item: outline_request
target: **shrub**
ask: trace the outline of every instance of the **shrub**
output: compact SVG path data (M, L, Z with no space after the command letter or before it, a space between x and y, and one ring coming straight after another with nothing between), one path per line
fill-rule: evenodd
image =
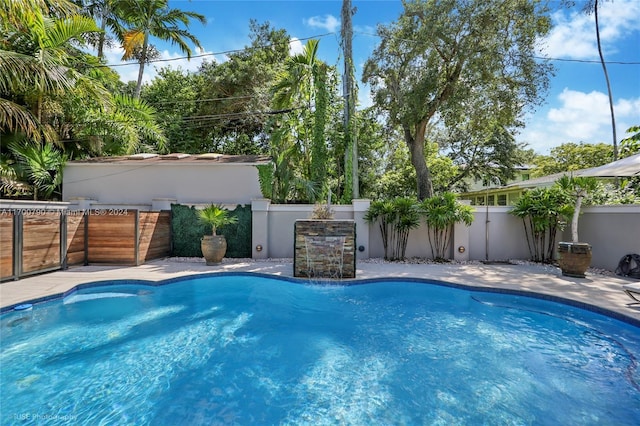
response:
M424 218L428 228L428 237L432 255L435 260L444 260L447 258L446 251L449 246L452 233L453 225L457 223L462 222L469 226L473 221L473 209L469 206L459 203L455 194L447 192L424 200L420 205L420 209L421 213Z

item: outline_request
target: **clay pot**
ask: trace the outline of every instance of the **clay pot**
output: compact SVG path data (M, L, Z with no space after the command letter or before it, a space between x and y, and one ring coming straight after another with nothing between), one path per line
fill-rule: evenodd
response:
M226 238L222 235L204 235L201 241L201 249L207 265L215 265L221 263L223 258L226 253L227 247Z
M559 256L558 263L562 271L562 275L572 277L585 278L585 273L590 265L592 257L591 245L587 243L575 242L560 242L558 245Z

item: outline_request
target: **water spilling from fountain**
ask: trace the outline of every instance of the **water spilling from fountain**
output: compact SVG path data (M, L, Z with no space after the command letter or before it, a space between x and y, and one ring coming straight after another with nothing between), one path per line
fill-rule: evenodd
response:
M329 237L305 236L305 245L307 269L309 278L313 278L318 277L334 279L343 279L343 260L345 236Z
M332 279L355 278L355 224L353 220L298 220L295 224L294 276L315 279Z

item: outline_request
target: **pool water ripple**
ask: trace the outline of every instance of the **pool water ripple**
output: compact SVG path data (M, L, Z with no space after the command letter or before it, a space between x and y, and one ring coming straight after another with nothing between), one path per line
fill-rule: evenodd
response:
M52 301L34 306L30 312L14 312L1 316L2 424L178 424L201 425L224 424L595 424L634 425L640 417L640 380L636 360L640 352L640 329L607 317L563 305L529 298L473 292L435 285L400 281L351 286L315 286L248 275L196 278L154 288L116 285L78 291L73 303Z

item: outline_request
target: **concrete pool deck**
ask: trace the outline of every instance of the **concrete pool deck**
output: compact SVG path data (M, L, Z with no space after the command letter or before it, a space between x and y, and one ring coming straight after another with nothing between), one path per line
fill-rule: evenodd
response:
M424 264L383 262L379 260L358 261L356 268L356 280L388 277L399 278L416 278L441 281L462 285L503 290L537 293L547 297L569 299L579 306L584 304L612 312L617 317L640 326L640 305L628 305L632 301L624 292L622 286L636 281L614 276L587 273L586 279L563 277L558 268L550 265L528 264L485 264L479 263L457 264ZM124 280L144 280L155 282L191 275L219 272L252 272L292 278L293 272L293 259L254 260L248 259L225 259L221 265L208 266L202 261L194 259L190 260L168 258L152 261L139 266L82 266L6 282L0 283L0 307L4 309L26 301L40 300L63 294L81 284L99 281Z

